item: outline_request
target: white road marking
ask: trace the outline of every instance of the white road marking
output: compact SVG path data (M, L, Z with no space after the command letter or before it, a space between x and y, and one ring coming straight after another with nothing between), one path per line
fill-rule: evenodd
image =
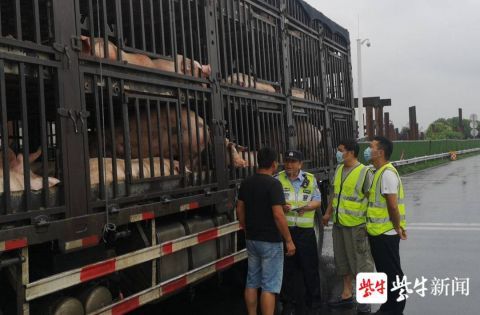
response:
M407 233L412 230L427 231L447 231L470 232L480 232L480 223L440 223L430 222L420 223L418 222L410 223L409 224L407 220ZM332 226L330 224L328 227L324 227L324 231L332 230Z
M472 227L480 227L480 223L450 223L446 222L444 223L424 222L415 222L409 223L407 220L407 226L453 226Z
M429 231L448 231L471 232L475 231L476 232L480 232L480 226L478 227L461 227L435 226L423 226L425 227L418 226L408 227L407 225L407 233L412 230Z

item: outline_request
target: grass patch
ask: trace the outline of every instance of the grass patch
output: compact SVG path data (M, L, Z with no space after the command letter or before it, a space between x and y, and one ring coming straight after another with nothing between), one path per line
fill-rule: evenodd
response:
M439 159L427 161L425 162L421 162L414 164L399 166L397 169L400 175L405 175L420 171L426 169L433 167L442 165L451 162L448 158L442 158L444 159ZM459 155L457 156L457 160L465 159L466 158L480 154L479 152L473 152L471 153Z

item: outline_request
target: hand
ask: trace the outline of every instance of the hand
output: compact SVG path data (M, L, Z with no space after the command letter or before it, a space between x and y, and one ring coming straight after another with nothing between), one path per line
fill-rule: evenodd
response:
M287 253L286 251L286 256L293 256L295 254L296 248L292 240L286 242L286 247Z
M322 222L324 226L328 226L330 218L331 217L330 214L325 214L324 216L323 214L322 221Z
M303 216L303 215L305 212L306 211L304 207L300 208L297 210L297 212L299 216Z
M407 238L407 234L405 230L401 227L397 227L399 228L395 228L395 229L397 233L400 237L401 240L406 240Z
M292 207L291 205L287 203L286 205L283 205L283 210L285 214L289 212L290 211Z

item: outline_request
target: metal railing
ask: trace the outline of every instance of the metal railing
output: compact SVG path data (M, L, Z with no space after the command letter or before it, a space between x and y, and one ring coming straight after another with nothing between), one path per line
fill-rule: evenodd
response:
M427 156L417 157L409 159L396 161L392 162L393 165L397 167L397 166L401 166L419 163L420 162L424 162L432 160L439 159L447 157L450 157L451 153L453 152L457 155L465 154L480 151L480 148L472 148L474 149L470 149L455 151L443 153L430 155Z

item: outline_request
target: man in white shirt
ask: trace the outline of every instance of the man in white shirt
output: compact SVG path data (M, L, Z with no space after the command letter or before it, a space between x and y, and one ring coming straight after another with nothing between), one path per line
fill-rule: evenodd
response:
M389 140L383 137L375 137L368 148L364 152L365 160L369 161L371 160L376 170L370 190L367 211L367 221L366 226L369 237L370 246L377 272L382 272L387 275L388 283L388 299L375 314L402 315L405 307L405 300L399 301L399 290L391 292L392 284L398 276L401 280L404 275L400 262L399 248L400 240L407 240L404 197L404 189L399 174L393 165L389 162L393 149L393 143Z

